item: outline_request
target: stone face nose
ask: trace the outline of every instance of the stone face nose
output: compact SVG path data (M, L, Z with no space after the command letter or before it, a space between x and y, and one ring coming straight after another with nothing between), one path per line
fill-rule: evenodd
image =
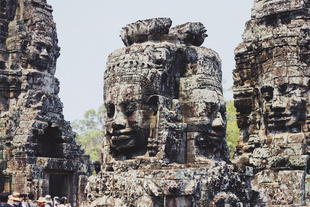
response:
M273 99L272 106L273 109L285 109L286 107L286 102L281 99L283 98L279 97L277 97Z
M125 123L121 123L117 122L119 123L113 122L112 124L112 128L115 129L124 129L126 127Z
M49 55L46 48L39 54L44 57L48 57Z
M224 121L220 112L218 112L217 115L216 119L212 122L212 127L216 127L214 128L219 127L223 127L225 125L224 122Z
M124 116L126 116L120 111L116 111L115 116L114 114L114 119L112 123L112 128L117 129L122 129L126 128L126 125L127 121Z

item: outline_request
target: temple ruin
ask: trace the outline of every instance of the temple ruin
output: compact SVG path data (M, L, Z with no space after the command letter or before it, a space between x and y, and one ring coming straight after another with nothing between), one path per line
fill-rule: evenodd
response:
M107 110L105 143L102 152L102 169L98 175L90 177L86 188L87 198L86 206L246 206L309 206L309 140L309 75L309 9L310 5L309 1L255 0L251 20L247 22L242 43L235 49L236 68L233 73L234 83L234 94L240 138L231 164L229 158L224 131L226 126L225 109L222 92L221 73L221 60L214 51L200 46L206 36L202 23L188 23L171 28L171 19L161 18L138 21L123 28L121 36L126 47L117 50L109 56L104 78L105 84L104 98Z
M55 24L52 17L52 7L44 0L1 0L0 5L0 113L0 129L1 133L0 146L0 191L11 192L16 191L22 194L34 193L36 198L49 194L53 196L67 196L70 202L74 206L85 200L84 190L88 177L91 173L91 164L89 160L89 155L86 155L80 145L75 142L75 134L72 130L69 122L65 121L62 112L63 105L58 96L59 90L59 81L54 76L56 68L56 60L60 56Z
M89 178L86 189L87 199L85 206L215 206L222 204L240 205L250 202L244 190L246 185L239 176L238 171L229 161L229 151L226 141L226 111L223 97L222 82L221 59L215 51L200 46L207 35L204 26L200 23L187 23L171 28L172 21L168 18L157 18L134 22L124 27L121 32L121 37L126 47L116 50L109 56L104 76L104 99L106 107L105 121L106 135L102 151L101 172Z
M240 137L235 156L233 161L243 166L248 166L254 168L254 175L252 182L252 189L262 191L265 195L268 206L275 205L290 205L299 206L310 205L309 182L310 165L309 156L310 136L309 132L310 114L310 90L310 69L309 65L310 55L309 47L310 43L310 5L309 1L255 0L251 20L246 23L246 28L243 35L243 42L235 49L236 68L233 73L234 81L234 91L235 105L237 109L237 120L240 131Z
M69 122L65 121L62 112L63 105L58 97L59 81L55 77L56 61L60 54L55 25L52 16L52 7L44 0L0 0L0 161L0 191L10 192L15 191L25 194L32 192L37 198L46 194L62 196L66 195L73 206L91 207L96 206L182 207L205 206L248 206L310 206L310 67L310 2L306 0L255 0L250 20L246 24L242 42L235 50L236 68L233 72L234 84L233 90L240 136L234 155L230 158L226 138L226 110L223 96L221 59L215 51L201 46L207 36L205 27L200 22L189 22L171 28L172 22L170 18L157 18L137 21L122 28L121 38L125 46L110 53L104 73L105 135L101 151L100 172L91 176L93 165L75 138Z

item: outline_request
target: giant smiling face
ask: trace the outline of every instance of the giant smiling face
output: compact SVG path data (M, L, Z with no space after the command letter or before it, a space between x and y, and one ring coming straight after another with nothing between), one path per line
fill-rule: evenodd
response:
M143 96L142 91L142 85L138 83L132 83L120 82L122 83L117 83L105 90L105 101L106 109L105 120L107 139L109 140L111 149L114 154L132 155L139 154L139 152L146 152L147 141L150 134L150 127L152 118L155 114L156 110L142 100Z
M278 77L268 81L264 81L260 90L260 94L262 98L261 108L263 116L263 123L266 136L271 133L280 133L287 132L296 133L301 132L304 125L305 125L306 119L307 108L306 107L308 101L309 93L308 78L302 77Z

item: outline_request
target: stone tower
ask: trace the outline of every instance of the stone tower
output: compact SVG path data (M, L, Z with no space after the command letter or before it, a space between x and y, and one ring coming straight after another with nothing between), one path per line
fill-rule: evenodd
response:
M246 28L243 35L243 42L235 49L236 68L233 73L234 79L234 94L238 125L240 129L240 137L235 156L236 163L254 168L254 175L251 189L264 191L268 205L309 205L309 182L310 164L309 160L310 120L310 51L309 47L310 43L310 6L309 1L293 0L289 1L279 0L255 0L251 18L246 24Z
M48 195L67 196L70 202L75 206L84 199L84 188L87 177L91 174L89 158L75 141L75 135L72 131L69 122L65 121L62 112L63 105L58 96L59 90L59 81L54 77L56 66L56 61L60 54L55 24L52 17L52 7L44 0L2 0L0 8L0 125L1 136L0 141L0 191L15 191L25 194L32 192L36 197Z
M128 25L122 29L121 36L126 47L116 50L109 56L104 76L104 99L106 106L105 122L106 134L102 151L101 172L89 178L86 189L87 199L84 206L164 206L171 207L180 206L189 207L196 206L241 205L249 202L245 189L245 185L234 166L229 163L229 152L226 142L226 112L222 89L222 80L221 61L217 53L210 49L200 46L203 42L206 35L204 26L200 23L188 23L171 28L172 21L168 18L155 18L146 20L141 20Z

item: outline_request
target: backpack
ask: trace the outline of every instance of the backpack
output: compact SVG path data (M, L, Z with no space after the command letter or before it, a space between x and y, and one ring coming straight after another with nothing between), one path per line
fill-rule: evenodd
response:
M38 207L37 204L36 204L32 202L27 201L26 203L26 207Z
M13 203L13 207L22 207L22 203L20 202L18 203Z

